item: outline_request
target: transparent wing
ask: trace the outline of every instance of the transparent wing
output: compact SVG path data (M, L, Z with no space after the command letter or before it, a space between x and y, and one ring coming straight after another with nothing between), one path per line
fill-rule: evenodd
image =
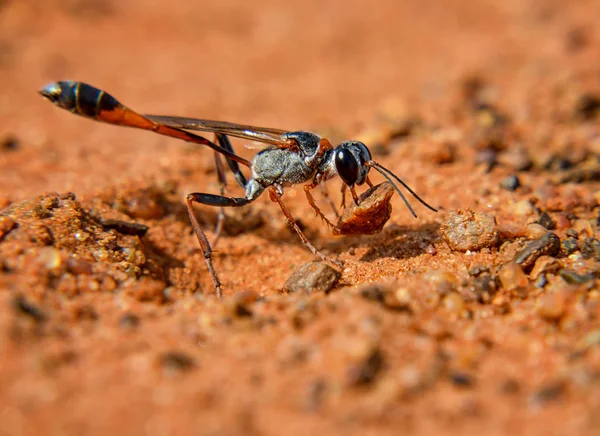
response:
M183 117L151 115L143 115L147 118L153 121L173 128L207 132L212 132L254 141L261 142L279 147L286 148L294 145L294 141L285 137L287 131L279 129L258 127L227 122Z

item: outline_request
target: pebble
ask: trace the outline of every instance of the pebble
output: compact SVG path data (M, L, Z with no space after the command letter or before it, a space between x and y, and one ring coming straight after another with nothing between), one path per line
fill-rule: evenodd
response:
M121 328L126 329L132 329L138 327L140 323L140 317L132 313L124 313L119 319L119 324Z
M331 267L323 262L317 261L313 261L304 264L297 268L287 280L284 285L285 292L302 292L306 293L321 292L327 293L336 285L341 276L340 272Z
M452 371L449 375L450 381L456 386L465 388L473 386L475 382L474 378L470 375L466 373L462 372Z
M586 259L592 259L600 261L600 241L595 238L586 238L581 245L581 252L582 256Z
M350 206L346 207L339 219L334 230L334 234L345 235L366 235L379 233L390 218L392 209L390 201L395 191L392 185L388 182L384 182L371 188L361 195L357 206L353 201Z
M526 271L530 270L534 265L537 259L542 255L553 256L559 253L561 245L560 244L560 240L556 234L551 232L548 232L539 238L527 244L526 247L517 253L514 258L514 262L521 266L525 272Z
M595 279L593 274L579 274L574 271L566 269L562 269L560 272L560 276L569 284L582 284L587 283Z
M49 318L44 311L43 311L34 304L28 301L23 295L18 295L13 299L12 304L13 308L16 312L26 316L32 320L37 323L41 323L47 320Z
M535 280L542 275L549 273L554 273L558 271L561 267L560 262L556 258L549 256L544 255L539 257L536 261L534 266L530 273L530 277Z
M173 376L183 372L189 371L197 366L193 358L181 352L175 351L167 352L159 356L159 363L166 375Z
M567 256L571 255L573 253L578 250L579 247L578 240L574 238L568 238L566 239L561 241L561 249L563 253Z
M593 120L596 116L600 115L600 97L596 95L590 94L582 94L578 99L575 104L573 111L574 118L584 121L588 121Z
M565 299L563 295L555 293L547 294L543 296L538 300L537 305L537 312L540 317L546 320L551 321L558 321L564 315L566 310Z
M455 291L458 285L458 280L455 274L448 271L442 270L433 270L425 273L423 277L427 282L431 284L436 292L441 295L445 295Z
M122 234L142 237L146 234L149 229L148 226L143 224L113 219L102 219L100 222L104 229L113 229Z
M62 269L63 263L61 252L57 249L53 247L44 247L39 250L38 258L47 270L53 272L58 272Z
M516 190L521 184L519 179L518 176L514 175L510 175L502 180L500 183L500 187L511 192Z
M549 230L554 230L556 227L556 223L546 212L542 212L539 217L537 221L538 223L544 227Z
M133 218L144 219L161 219L166 213L163 207L155 199L147 197L140 197L131 200L127 205L126 208L128 215Z
M529 283L527 276L519 265L516 262L512 261L503 265L498 272L498 277L503 288L507 290L507 291L516 292L520 294L525 292Z
M92 264L82 259L72 256L71 256L66 260L66 265L69 272L75 275L83 274L88 275L93 273L93 269Z
M529 169L532 165L532 161L526 149L522 147L514 147L505 151L498 156L498 163L513 169L517 171L524 171Z
M451 249L463 252L470 251L477 251L483 248L496 246L499 241L499 237L495 217L489 213L474 212L471 210L459 210L455 212L450 212L449 216L441 226L442 234Z
M548 231L545 227L540 224L536 223L530 223L526 225L525 232L525 236L529 239L537 239L545 235Z
M463 298L457 293L453 292L444 297L442 304L447 311L458 316L462 314L465 308L465 304Z
M523 200L516 202L513 208L513 213L520 216L527 216L531 215L535 212L535 208L529 200Z
M592 225L589 220L582 219L578 219L574 222L573 227L573 229L579 234L584 233L591 237L594 233L594 230Z
M384 358L381 350L377 347L372 347L370 350L348 369L347 374L347 378L349 386L363 386L371 384L381 372L384 366Z
M13 219L7 216L0 216L0 240L1 240L11 231L15 228L17 224L16 223Z

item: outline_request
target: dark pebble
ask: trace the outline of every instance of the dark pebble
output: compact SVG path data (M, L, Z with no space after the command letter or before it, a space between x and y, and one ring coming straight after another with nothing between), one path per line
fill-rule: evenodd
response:
M571 228L570 228L566 230L565 231L565 235L572 238L576 238L578 237L578 233L575 229Z
M564 394L566 390L565 384L562 382L554 382L556 383L549 384L543 387L533 394L530 398L530 403L534 406L543 406L549 402L556 400Z
M538 223L544 227L549 230L553 230L556 228L556 224L554 220L545 212L542 212L539 217L537 221L537 223Z
M560 240L556 234L551 232L548 232L539 238L531 242L522 250L517 253L514 258L515 262L522 267L525 272L534 266L536 260L542 255L553 256L559 253L561 246Z
M595 182L600 181L600 168L576 168L567 172L558 179L558 182L562 184L569 183L574 183Z
M586 238L581 245L581 252L584 258L588 259L592 259L600 261L600 241L595 238Z
M517 175L511 175L503 179L500 183L500 187L506 190L511 191L515 191L520 185L520 181Z
M464 388L473 386L475 382L474 378L470 375L462 372L452 372L448 375L450 380L456 387L464 387Z
M561 248L563 253L567 256L573 253L578 250L579 246L578 240L574 238L568 238L562 241L561 242Z
M574 284L583 284L595 279L592 274L580 274L568 269L562 269L559 274L567 283Z
M0 148L5 151L12 151L16 150L20 147L21 143L16 137L12 136L7 136L0 141Z
M127 235L143 237L147 232L150 228L148 226L143 224L112 219L102 219L98 221L100 222L104 229L113 229L122 234Z
M25 316L31 319L37 323L41 323L47 320L47 315L42 310L32 303L28 302L23 295L18 295L13 299L12 304L13 308L16 312Z
M296 269L286 281L284 285L284 290L288 292L302 292L306 293L321 292L328 292L336 285L341 276L341 273L323 262L315 261L304 264Z
M575 118L586 121L589 121L595 118L600 112L600 99L597 95L587 94L583 94L577 101L575 105L574 112Z
M351 367L348 373L348 380L350 385L357 386L362 386L370 384L373 382L382 370L384 366L384 360L383 355L377 347L367 357L367 358Z
M132 329L138 327L140 323L140 319L137 315L130 313L126 313L120 316L119 323L120 327L126 329Z
M163 369L167 375L175 375L175 374L191 370L197 366L193 358L181 352L175 351L167 352L159 356L159 362Z

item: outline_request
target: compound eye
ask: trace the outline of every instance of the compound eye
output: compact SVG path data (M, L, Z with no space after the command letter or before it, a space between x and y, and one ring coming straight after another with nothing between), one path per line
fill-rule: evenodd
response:
M356 182L358 178L359 174L359 167L355 157L349 150L345 149L341 149L336 152L335 159L335 163L336 169L339 175L345 184L349 186L353 186Z

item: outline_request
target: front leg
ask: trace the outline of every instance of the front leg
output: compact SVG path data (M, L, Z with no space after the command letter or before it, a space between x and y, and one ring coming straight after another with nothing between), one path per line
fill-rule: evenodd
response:
M327 224L332 231L336 230L335 229L335 225L325 216L317 205L310 191L317 187L320 184L315 180L311 183L303 186L304 191L308 201L310 205L315 211L318 216Z
M270 187L269 192L270 199L274 202L278 203L286 218L289 224L292 226L299 236L304 245L311 250L312 253L317 256L323 261L338 268L343 268L343 261L333 260L329 258L323 254L315 247L312 244L304 234L300 228L292 215L282 201L280 195L275 187Z

